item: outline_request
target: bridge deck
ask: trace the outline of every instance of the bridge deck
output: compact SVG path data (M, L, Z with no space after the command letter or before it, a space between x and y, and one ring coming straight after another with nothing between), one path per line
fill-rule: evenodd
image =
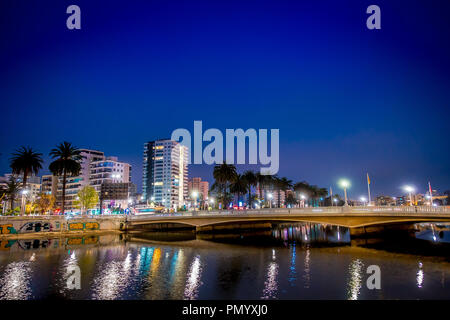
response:
M237 211L222 211L178 213L172 214L154 214L134 216L128 219L128 224L132 226L139 225L169 223L189 225L195 227L200 227L218 224L252 222L263 221L284 222L306 222L337 225L351 228L367 226L407 222L409 223L420 222L450 222L450 209L443 207L438 208L422 207L401 208L395 207L390 208L370 207L325 207L323 208L302 209L297 208L293 209L272 209Z

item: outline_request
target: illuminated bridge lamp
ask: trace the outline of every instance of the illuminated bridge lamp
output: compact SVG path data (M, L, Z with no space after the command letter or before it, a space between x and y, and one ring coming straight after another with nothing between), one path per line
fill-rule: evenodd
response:
M409 193L410 202L410 206L413 206L412 195L412 194L415 190L414 187L408 185L403 187L404 190Z
M348 206L347 193L347 188L350 187L350 182L346 179L341 179L339 182L339 184L344 190L345 201L344 206Z

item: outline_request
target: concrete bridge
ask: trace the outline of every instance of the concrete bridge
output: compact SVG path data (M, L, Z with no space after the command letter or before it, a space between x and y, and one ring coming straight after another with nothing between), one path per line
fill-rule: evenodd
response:
M233 225L257 223L303 222L327 224L351 228L359 228L373 226L384 226L398 224L410 224L424 222L450 222L450 207L319 207L315 208L270 209L254 210L243 210L203 211L167 214L155 214L132 216L127 219L127 228L132 229L140 226L163 225L181 225L194 228L199 231L225 225Z

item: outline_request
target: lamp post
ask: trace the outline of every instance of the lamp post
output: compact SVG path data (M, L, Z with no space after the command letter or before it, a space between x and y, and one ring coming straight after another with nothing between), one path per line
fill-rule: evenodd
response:
M364 197L360 197L360 200L363 204L364 207L366 204L366 198Z
M270 206L271 209L272 207L272 200L273 196L272 193L269 193L268 195Z
M305 202L306 196L303 194L300 195L300 196L302 200L303 207L305 207Z
M349 181L345 179L341 179L339 182L339 184L344 190L345 201L344 206L348 206L347 192L347 188L350 186L350 182Z
M21 202L21 213L24 214L26 213L26 195L28 194L28 190L27 189L23 189L25 190L22 190L21 195L22 193Z
M413 206L412 195L412 191L413 193L415 189L411 186L408 185L404 187L404 190L409 193L410 202L410 206Z
M198 192L194 191L193 193L192 191L192 197L193 197L195 202L194 203L194 211L196 211L197 204Z

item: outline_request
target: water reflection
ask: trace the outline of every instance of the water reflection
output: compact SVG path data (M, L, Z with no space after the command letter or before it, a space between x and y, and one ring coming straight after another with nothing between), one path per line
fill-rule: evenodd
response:
M213 235L205 240L177 236L179 240L165 241L162 235L132 235L120 238L116 235L111 236L83 237L8 242L1 246L0 259L0 299L39 299L53 297L73 299L309 299L374 299L378 298L395 299L450 298L450 278L444 276L450 272L450 263L447 250L446 256L392 253L383 249L369 249L349 243L350 238L348 229L329 225L293 223L277 225L271 230L241 233L237 232L231 235ZM382 290L365 290L365 265L378 264L382 270L383 284ZM78 266L82 272L81 290L68 290L66 286L67 269L72 266ZM414 240L414 245L419 241L438 248L444 248L443 244L434 242L430 241ZM434 233L438 239L443 226L436 226ZM432 235L433 230L425 228L419 232L429 231ZM427 275L425 280L424 267L426 263Z
M433 242L438 243L450 243L450 224L446 223L421 223L415 225L417 230L416 234L416 238Z
M351 300L357 300L359 295L362 284L362 280L363 264L361 260L360 259L356 259L351 262L351 263L349 267L350 279L348 283L348 299Z
M263 294L261 298L262 299L273 299L277 297L278 283L277 284L278 268L278 264L274 261L272 261L267 268L267 272L266 279L264 285Z
M31 298L31 289L30 285L32 273L30 265L31 265L31 262L13 262L8 264L2 274L2 276L0 279L0 299L7 300L23 300Z
M186 282L186 286L184 294L185 299L192 300L198 297L198 290L202 283L200 280L201 280L202 265L201 266L200 256L197 255L191 264L189 273L188 274L188 278Z
M424 273L422 268L423 266L422 262L419 261L418 265L419 269L417 272L416 283L417 281L417 286L418 288L422 288L423 284L424 277Z
M323 224L314 224L308 223L300 224L281 224L274 228L272 232L273 238L281 240L285 242L297 242L305 244L346 244L350 243L350 234L348 228Z
M304 283L304 288L307 288L307 290L310 286L311 277L310 274L310 248L308 247L307 246L306 250L304 262L304 277L303 275Z
M297 255L296 254L296 246L297 245L293 244L290 249L291 251L291 255L289 272L289 276L288 280L291 286L294 286L297 279L296 262Z
M130 252L128 250L126 257L122 260L118 259L114 261L111 261L101 265L99 271L96 275L92 288L92 299L105 300L109 300L118 299L125 289L132 283L131 278L132 273L131 265L133 264Z

